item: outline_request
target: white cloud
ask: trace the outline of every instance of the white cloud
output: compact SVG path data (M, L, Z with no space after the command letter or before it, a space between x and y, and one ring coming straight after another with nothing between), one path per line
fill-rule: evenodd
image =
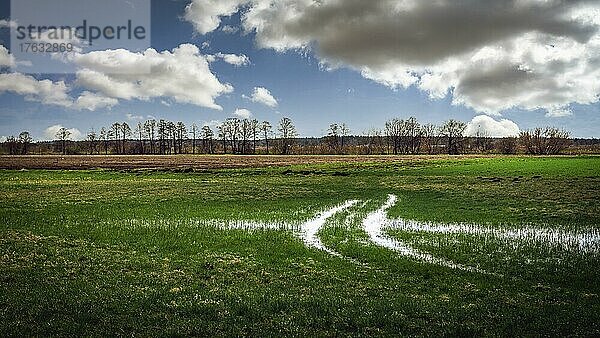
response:
M548 110L545 116L547 117L551 117L556 118L572 116L573 114L571 110L569 108L565 107L556 107L556 108Z
M393 67L381 67L378 69L373 69L367 66L364 66L361 71L361 75L366 78L382 84L395 90L401 88L406 88L414 84L418 81L417 77L411 74L410 70L402 66Z
M178 103L187 103L222 111L222 107L215 103L215 99L219 96L233 91L233 86L221 83L211 71L206 57L202 55L196 46L189 44L183 44L171 51L158 52L153 49L149 49L142 53L136 53L121 49L117 50L96 51L84 54L72 54L70 59L82 69L77 72L77 84L89 90L93 90L109 98L129 100L133 99L148 100L152 98L169 98Z
M57 139L56 135L61 128L63 128L63 126L59 124L48 127L48 128L45 129L44 134L44 138L47 140L55 140ZM68 132L69 130L70 135L69 139L72 140L81 140L83 139L83 135L78 129L74 128L67 128Z
M127 120L132 121L140 121L144 120L144 117L140 115L136 115L129 113L127 113L126 116Z
M124 50L97 52L86 54L70 54L67 60L74 61L84 68L78 72L78 84L85 90L75 99L68 94L73 89L63 81L56 82L46 79L39 80L35 77L18 73L0 73L0 92L10 92L24 96L25 100L37 102L47 105L54 105L72 109L93 111L104 108L111 108L119 103L119 99L148 99L161 96L171 97L178 102L191 103L216 109L222 109L214 103L214 96L233 90L232 86L220 84L208 68L207 62L199 55L196 47L189 45L183 45L172 53L168 52L158 53L152 49L143 54L132 53ZM0 45L0 66L14 65L14 58L4 46ZM181 58L183 66L189 66L186 71L171 65ZM147 67L155 72L143 74L142 71ZM140 72L142 74L131 74L126 71ZM192 93L186 93L186 88L195 91ZM122 70L126 70L125 74L120 74Z
M78 109L85 109L91 111L95 111L102 108L107 108L109 109L118 104L118 100L113 98L105 97L105 96L87 91L84 91L75 102L75 107Z
M268 89L261 87L255 87L251 97L249 97L249 99L253 102L262 104L272 108L276 108L278 105L278 101L276 100ZM248 98L248 97L244 95L245 98Z
M0 45L0 67L11 67L15 65L15 61L13 56L11 55L7 49L7 48L2 45Z
M214 62L218 59L222 60L227 63L238 67L242 66L246 66L250 64L250 58L243 54L239 55L235 54L228 54L218 53L214 55L208 55L206 59L210 62Z
M451 94L453 104L466 106L488 114L496 114L511 108L530 110L544 109L552 116L565 115L571 103L587 104L598 102L600 94L600 5L598 1L577 0L569 1L507 0L490 1L468 0L440 0L436 1L392 0L369 1L359 0L230 0L205 12L197 10L216 1L194 0L189 9L196 9L187 19L195 23L200 33L210 32L220 26L220 19L237 11L241 12L243 29L247 33L255 32L257 46L279 51L312 49L326 68L347 67L357 70L365 77L394 89L414 86L428 93L432 99L439 99Z
M0 93L5 92L11 92L23 96L28 101L39 102L46 105L52 105L80 110L85 109L90 111L94 111L100 108L110 108L118 103L116 99L105 97L101 95L85 91L75 100L70 97L68 93L70 89L63 81L55 82L47 79L39 80L31 76L18 73L9 73L7 74L0 74Z
M227 34L234 34L238 32L240 30L239 27L235 27L230 25L226 25L221 28L221 31Z
M55 82L48 80L39 80L33 77L19 73L0 73L0 93L5 92L10 92L24 96L26 100L31 101L40 102L44 104L66 107L70 107L74 104L68 93L69 89L63 81ZM13 66L15 62L14 58L3 45L0 45L0 66Z
M512 121L506 119L502 119L498 122L491 117L486 115L481 115L473 118L471 122L468 123L465 131L465 135L472 136L501 137L514 137L519 135L520 130L517 124Z
M237 108L233 114L237 117L243 119L248 119L252 117L252 113L247 109L239 108L238 110Z
M232 15L237 11L240 1L236 0L193 0L186 8L184 18L193 24L197 31L203 34L216 30L219 26L221 21L221 17Z
M0 22L0 28L16 28L18 25L19 24L15 21L11 20L1 19Z
M50 80L38 80L31 76L25 75L18 73L12 73L6 74L0 74L0 93L5 92L12 92L24 96L26 100L38 102L49 105L55 105L65 107L71 107L73 103L68 94L68 88L63 81L58 82L54 82Z
M218 126L222 124L223 123L219 120L212 120L208 121L204 121L206 122L202 123L202 126L208 126L212 129L216 129Z
M79 53L83 51L83 47L88 44L88 42L78 38L75 28L58 28L55 30L42 31L36 40L40 42L54 44L54 43L63 44L71 44L73 47L73 51ZM53 53L52 56L59 58L67 53Z

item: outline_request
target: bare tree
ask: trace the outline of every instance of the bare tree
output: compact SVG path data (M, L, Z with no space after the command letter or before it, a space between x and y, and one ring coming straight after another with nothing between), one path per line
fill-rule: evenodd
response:
M166 149L169 137L168 136L167 123L164 119L159 119L157 130L159 142L159 151L161 155L167 154L166 153Z
M464 133L467 126L464 122L451 119L443 124L440 128L440 135L444 137L447 141L446 145L448 154L452 155L456 155L460 154L463 142L464 142Z
M507 137L499 140L497 144L497 151L502 154L508 154L506 155L516 154L517 152L517 138L513 137Z
M238 141L240 133L240 127L241 121L237 118L228 118L224 123L224 133L225 131L224 138L225 140L229 139L231 142L232 153L235 154L239 152L239 148Z
M548 155L558 155L568 147L571 142L570 139L570 133L567 131L552 127L548 127L545 129L545 133L547 145L546 150Z
M382 139L382 133L379 129L373 128L366 132L366 136L367 142L365 149L366 149L366 154L368 155L372 155L378 153L382 150L383 146Z
M178 151L180 154L184 153L183 145L185 140L186 138L187 140L187 129L184 123L180 121L181 122L177 122L176 127L176 135L177 141Z
M404 149L403 153L410 154L416 154L419 152L421 140L422 133L421 126L415 117L411 117L404 122L404 138Z
M241 143L241 154L247 154L248 142L251 137L251 124L249 120L247 119L243 119L240 123L239 131Z
M326 141L329 146L331 152L333 153L337 153L339 152L339 148L340 128L338 124L334 123L329 125Z
M146 136L144 123L143 125L142 122L138 122L137 126L136 127L135 133L138 139L140 151L142 155L145 154L145 142Z
M213 154L214 152L213 143L214 133L210 127L211 126L205 125L202 129L202 136L203 148L205 153Z
M19 134L19 142L21 145L21 154L25 156L28 152L29 146L33 141L33 139L28 131L24 131Z
M394 155L398 155L400 147L403 127L404 122L399 119L393 119L386 122L385 127L385 133L387 141L388 147L388 154L389 151L390 146Z
M422 134L422 140L423 146L427 154L431 155L435 153L437 144L436 145L437 135L437 127L432 124L426 124L421 128Z
M218 137L222 142L223 153L226 154L227 154L227 128L225 122L217 126L218 133Z
M296 129L291 119L285 117L280 120L278 129L280 133L281 151L283 155L289 155L292 141L297 135Z
M259 120L253 119L250 122L250 132L252 137L253 143L253 154L256 154L257 142L260 126Z
M266 153L267 155L270 153L269 148L269 136L271 135L272 131L272 127L269 121L263 121L261 127L261 131L263 134L266 145Z
M63 155L66 155L66 142L70 139L71 135L71 132L67 129L63 127L61 128L60 128L56 134L56 138L60 141L61 145L61 151Z
M117 154L121 153L120 141L121 137L121 124L117 122L116 122L111 125L111 128L109 132L109 137L114 140L116 149L117 149Z
M156 128L157 124L156 120L152 119L150 120L145 121L144 126L145 132L149 139L150 147L150 152L151 154L155 154L155 146Z
M488 132L481 127L481 125L478 125L475 135L473 136L474 146L475 150L480 153L484 153L488 152L491 148L492 142L492 140Z
M107 130L103 127L102 127L100 131L99 140L102 142L105 154L106 155L108 155L109 137Z
M96 152L97 144L96 146L97 140L97 135L93 127L87 135L87 140L88 142L90 155L92 155Z
M191 126L192 142L192 154L195 154L196 152L196 143L198 130L198 126L194 123L193 122Z
M166 129L167 133L169 146L168 147L168 153L170 154L175 153L176 155L177 151L176 147L177 139L176 128L177 128L175 123L171 121L168 121L166 125Z
M520 142L524 147L527 154L540 155L556 155L561 153L570 143L570 133L566 131L551 127L547 127L545 128L536 128L532 131L522 131L520 135Z
M340 144L341 152L344 153L345 153L345 141L346 137L348 137L350 133L350 131L346 124L344 123L343 122L340 126Z
M122 146L122 154L126 154L126 143L128 138L131 137L132 133L130 126L125 122L124 121L121 125Z
M13 136L8 136L5 143L8 145L9 153L11 155L17 155L18 153L18 140Z

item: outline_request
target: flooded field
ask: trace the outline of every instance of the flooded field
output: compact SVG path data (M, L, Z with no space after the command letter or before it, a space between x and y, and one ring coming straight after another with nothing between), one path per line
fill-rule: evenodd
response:
M600 258L599 159L594 157L554 158L513 158L434 158L380 162L316 164L244 169L214 169L209 172L79 170L75 171L0 171L0 290L0 335L102 335L119 330L130 335L154 335L157 317L162 318L162 329L179 336L219 332L223 335L271 333L275 335L300 336L309 329L319 335L518 335L600 335Z
M448 224L400 219L389 219L387 211L398 203L398 197L390 194L384 204L378 209L369 213L361 222L361 226L369 238L371 244L394 251L405 257L432 264L436 264L454 269L483 273L487 272L452 262L419 250L407 243L394 238L389 232L423 235L432 234L467 242L485 243L489 241L499 241L503 245L514 249L527 248L544 253L550 249L595 256L600 255L600 228L593 228L568 231L557 228L547 228L524 224L507 224L499 226L487 226L475 224ZM324 251L331 255L344 258L341 254L324 245L320 238L319 232L326 226L337 226L331 223L334 216L353 207L364 208L367 202L356 200L349 200L344 203L321 212L305 222L261 222L249 220L183 220L176 222L161 220L150 221L146 220L125 220L122 225L133 228L141 227L169 229L175 231L180 228L192 228L207 227L221 230L268 231L283 231L292 233L301 238L306 247ZM356 209L344 215L341 227L345 225L349 228L360 216ZM429 239L435 243L436 238Z

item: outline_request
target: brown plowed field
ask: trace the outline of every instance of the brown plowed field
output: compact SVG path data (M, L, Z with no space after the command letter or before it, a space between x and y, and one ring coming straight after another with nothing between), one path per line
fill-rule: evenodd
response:
M206 156L182 155L178 156L0 156L0 169L48 169L55 170L100 169L194 169L199 170L229 168L254 168L274 166L284 166L304 164L340 163L382 162L405 161L420 159L443 158L445 157L417 156L280 156L224 156L220 155Z

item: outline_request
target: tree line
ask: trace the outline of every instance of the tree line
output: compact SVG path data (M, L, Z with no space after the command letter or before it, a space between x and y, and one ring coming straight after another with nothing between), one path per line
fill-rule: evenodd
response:
M274 126L268 121L249 119L230 118L214 126L192 124L188 126L183 122L150 119L132 126L125 122L116 122L97 131L93 129L87 133L85 140L73 142L71 132L64 127L57 131L54 142L34 142L29 132L24 131L17 137L9 137L3 144L3 152L14 155L34 153L89 154L122 155L131 154L154 155L199 154L237 154L241 155L258 154L266 155L271 154L363 154L368 155L387 154L394 155L482 153L550 155L560 154L572 144L569 132L554 127L538 128L522 131L518 137L493 138L484 132L466 137L467 123L452 119L440 125L422 124L414 117L406 119L392 119L386 122L382 129L372 129L361 135L353 135L345 123L334 123L328 126L326 135L320 138L300 138L292 120L284 117ZM31 150L37 146L37 152Z

